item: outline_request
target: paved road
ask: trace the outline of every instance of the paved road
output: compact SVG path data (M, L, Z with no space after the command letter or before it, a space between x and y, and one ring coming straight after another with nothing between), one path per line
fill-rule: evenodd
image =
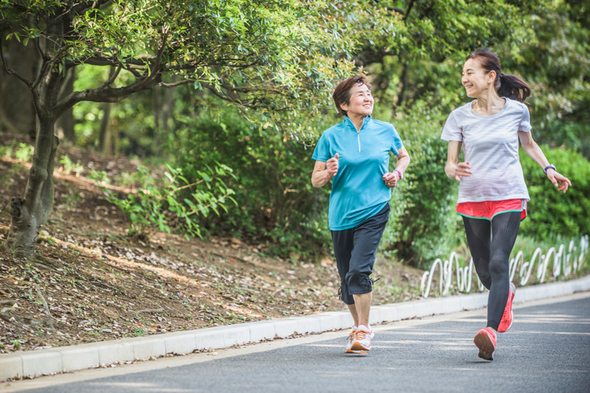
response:
M480 360L471 340L474 333L484 322L485 310L455 314L450 316L398 323L379 328L371 354L366 357L356 357L343 354L344 334L331 333L329 340L322 336L300 341L298 345L234 356L208 356L208 360L185 365L58 385L27 391L36 392L208 392L237 392L241 393L260 392L459 392L498 392L507 393L536 392L590 392L590 294L583 294L549 303L518 307L515 312L516 318L512 329L506 334L499 336L499 345L494 362Z

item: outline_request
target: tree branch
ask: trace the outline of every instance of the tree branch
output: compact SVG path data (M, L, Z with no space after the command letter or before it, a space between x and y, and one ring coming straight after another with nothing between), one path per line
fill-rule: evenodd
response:
M83 13L90 9L100 9L108 7L109 5L113 3L113 0L99 0L91 2L82 2L75 4L67 11L63 14L71 14L78 15Z
M9 75L11 75L15 77L23 83L29 88L32 89L33 82L28 80L18 73L12 69L8 67L4 54L3 47L3 41L1 37L0 38L0 59L3 65L4 71Z
M403 19L404 22L406 22L409 17L409 16L414 4L414 0L410 0L410 2L408 6L406 11L405 12Z
M100 88L74 92L57 104L55 109L57 114L60 114L77 103L82 101L103 102L117 102L126 97L132 94L149 88L156 84L156 74L159 76L159 73L151 73L152 75L139 80L125 87L115 88L111 87L105 83Z
M122 68L121 66L116 66L118 67L113 67L111 70L109 78L105 84L107 86L111 86L118 76Z
M46 55L43 51L40 44L40 40L39 37L38 37L33 40L34 42L35 47L39 54L41 59L45 61L45 60L49 60L48 59Z
M167 88L171 88L186 84L191 83L193 83L197 80L191 79L187 79L183 80L180 80L180 81L165 83L167 82L161 82L157 85Z
M162 42L151 68L150 72L145 74L138 80L127 86L119 88L114 88L110 85L114 80L111 75L107 81L99 88L82 91L74 92L56 105L55 110L58 116L66 110L81 101L106 102L118 102L123 98L140 91L148 89L158 83L162 72L161 61L166 47L166 43L168 36L168 27L164 26L162 30Z

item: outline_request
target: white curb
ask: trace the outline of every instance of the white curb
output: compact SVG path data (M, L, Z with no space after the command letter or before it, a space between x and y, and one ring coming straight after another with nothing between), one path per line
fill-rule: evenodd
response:
M159 357L168 354L186 354L201 350L224 348L278 338L286 338L298 334L318 333L349 328L352 322L349 312L327 312L306 316L272 320L140 337L32 351L23 351L0 355L0 382L12 379L45 375L97 367L115 363ZM487 302L487 293L473 294L427 299L401 303L376 306L371 309L371 323L376 324L439 314L444 314L485 307ZM576 280L518 288L515 303L521 303L582 292L590 290L590 275Z

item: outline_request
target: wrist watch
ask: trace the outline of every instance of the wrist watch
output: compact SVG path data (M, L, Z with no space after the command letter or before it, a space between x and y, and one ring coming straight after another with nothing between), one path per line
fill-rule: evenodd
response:
M543 170L546 175L548 173L546 172L550 169L556 170L556 167L552 164L550 164L546 166Z

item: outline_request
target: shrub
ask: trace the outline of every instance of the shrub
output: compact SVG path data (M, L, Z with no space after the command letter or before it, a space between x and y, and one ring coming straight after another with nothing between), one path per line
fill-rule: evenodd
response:
M201 236L202 220L210 217L213 213L218 215L223 211L227 211L227 206L236 203L233 198L234 192L226 186L225 179L232 176L231 168L218 163L214 166L207 165L190 172L190 180L181 169L168 166L162 179L155 179L149 169L140 165L137 178L142 179L138 192L130 193L124 199L108 189L103 189L109 201L121 209L131 219L131 233L143 233L147 227L155 227L161 231L170 233L175 229L191 236Z
M456 197L456 184L445 176L443 168L446 160L447 150L446 143L442 142L438 136L418 135L409 135L404 141L412 160L398 191L394 190L391 204L392 212L389 225L384 236L384 250L394 250L398 257L410 264L419 267L450 251L457 241L457 216L452 211Z
M270 254L294 257L316 255L327 251L330 244L327 226L327 190L314 190L309 180L313 165L311 158L312 150L307 146L279 133L251 124L236 112L226 108L216 117L210 114L178 119L182 125L173 142L176 164L186 176L194 170L218 162L223 163L232 168L235 176L226 183L235 193L237 204L216 217L209 217L201 223L210 234L236 236L246 240L267 241Z
M522 233L531 237L544 240L550 240L560 237L570 238L585 234L590 234L590 162L579 153L563 148L550 148L544 145L542 148L549 161L555 164L559 172L568 177L572 182L572 187L564 194L557 191L547 178L538 164L524 153L522 153L521 161L531 199L528 206L529 218L523 222Z

